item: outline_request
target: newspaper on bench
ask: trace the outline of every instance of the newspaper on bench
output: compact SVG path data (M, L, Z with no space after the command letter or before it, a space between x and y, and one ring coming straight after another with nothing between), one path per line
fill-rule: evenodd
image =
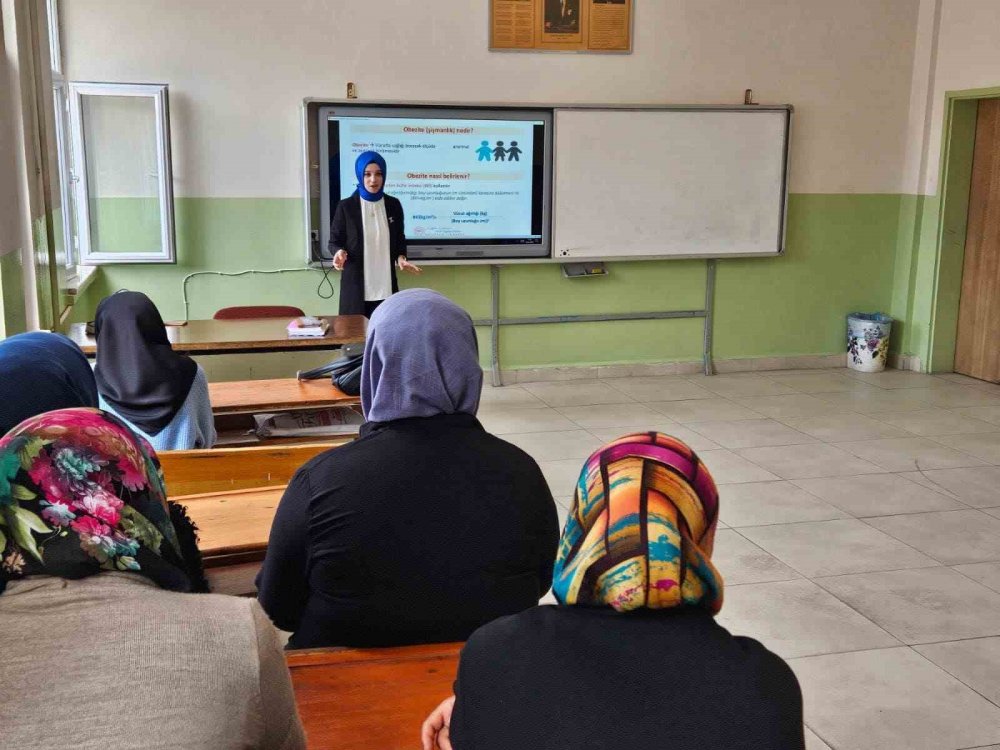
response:
M278 437L347 435L356 434L364 422L364 418L359 407L342 406L323 409L255 414L254 418L256 426L255 431L259 438Z

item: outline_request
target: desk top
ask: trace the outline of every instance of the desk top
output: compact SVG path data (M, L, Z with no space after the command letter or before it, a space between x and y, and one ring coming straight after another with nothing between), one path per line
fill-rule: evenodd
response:
M319 380L300 381L294 378L221 382L209 383L209 393L214 414L316 408L339 405L354 405L360 402L359 397L347 395L333 385L327 377Z
M167 325L168 338L176 351L191 354L211 354L336 348L346 344L364 342L368 320L362 315L341 316L321 316L329 322L329 329L324 337L289 338L286 329L289 318L265 318L234 320L192 320L183 325ZM96 338L86 335L84 322L70 325L68 336L88 355L96 354Z
M419 728L426 715L452 690L463 643L443 643L389 648L292 650L285 653L293 684L298 708L310 748L334 748L338 750L412 750L419 747Z
M199 548L206 558L245 553L260 553L261 559L267 547L268 539L276 508L286 487L282 485L255 489L181 496L174 499L186 506L190 516L198 528Z

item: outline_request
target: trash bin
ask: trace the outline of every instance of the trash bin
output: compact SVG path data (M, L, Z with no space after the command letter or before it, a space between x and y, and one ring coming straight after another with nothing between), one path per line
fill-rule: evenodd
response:
M848 366L852 369L863 372L879 372L885 369L893 317L880 313L852 313L847 316L847 340Z

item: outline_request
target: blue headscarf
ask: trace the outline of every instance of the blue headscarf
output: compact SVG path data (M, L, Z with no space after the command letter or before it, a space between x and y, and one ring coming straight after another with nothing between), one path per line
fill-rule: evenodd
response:
M94 373L81 349L68 338L60 334L44 332L32 332L13 336L0 342L0 437L26 419L54 410L77 407L98 407L98 396Z
M355 171L358 182L357 186L359 195L362 199L373 202L382 199L384 192L385 181L387 177L387 172L386 163L382 156L376 152L372 151L365 151L357 157L355 165ZM367 190L364 185L364 172L366 167L371 163L375 163L380 167L383 178L383 185L377 193L372 193Z
M406 418L458 413L477 414L484 377L478 359L478 345L472 320L467 312L441 294L428 289L408 289L393 295L375 310L369 322L362 369L361 397L364 415L369 422L386 422Z

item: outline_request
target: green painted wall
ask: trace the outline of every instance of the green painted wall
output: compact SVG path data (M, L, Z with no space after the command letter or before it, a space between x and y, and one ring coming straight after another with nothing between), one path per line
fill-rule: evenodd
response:
M0 336L10 336L27 330L21 259L21 251L15 250L0 256L0 314Z
M840 353L844 348L844 316L852 310L887 310L895 298L899 253L898 232L907 197L896 195L798 194L789 196L786 256L780 258L731 260L719 262L716 304L715 357L726 358ZM181 283L187 273L303 267L304 223L299 199L213 199L181 198L176 200L177 265L107 265L81 297L71 319L89 320L99 299L121 287L144 291L156 301L166 319L183 318ZM611 264L608 278L565 280L558 265L504 266L501 272L501 315L518 316L701 308L704 302L704 261L649 261ZM503 327L500 336L503 367L629 362L697 360L701 351L701 325L699 320L668 320ZM219 307L237 304L294 303L313 313L336 313L336 299L321 299L315 294L323 273L302 270L280 275L249 275L237 278L197 277L189 281L190 318L207 318ZM420 278L404 277L403 286L421 285L437 289L467 308L474 318L489 316L490 274L485 266L428 267ZM479 331L484 361L488 358L488 331Z
M785 258L726 261L720 265L717 308L716 347L718 357L769 356L800 354L837 353L845 350L845 314L854 311L885 311L890 302L900 195L816 195L790 195L787 228L787 254Z
M890 313L896 320L891 348L892 352L919 356L923 365L927 364L931 333L931 320L936 269L936 240L940 210L939 196L906 195L901 197Z
M115 253L158 252L161 245L160 203L158 198L138 197L120 197L118 198L102 198L96 201L96 208L90 213L91 248L92 252Z
M54 265L55 259L54 253L50 253L47 221L45 216L32 220L32 236L34 244L35 274L35 282L37 289L39 328L45 330L55 329L61 312L59 306L58 268L53 268L54 273L50 272L50 267Z
M910 323L912 309L912 289L914 281L916 250L919 240L919 223L923 214L925 196L905 194L900 196L892 285L892 289L888 312L895 319L890 346L890 351L895 354L910 353L910 338L913 332Z

